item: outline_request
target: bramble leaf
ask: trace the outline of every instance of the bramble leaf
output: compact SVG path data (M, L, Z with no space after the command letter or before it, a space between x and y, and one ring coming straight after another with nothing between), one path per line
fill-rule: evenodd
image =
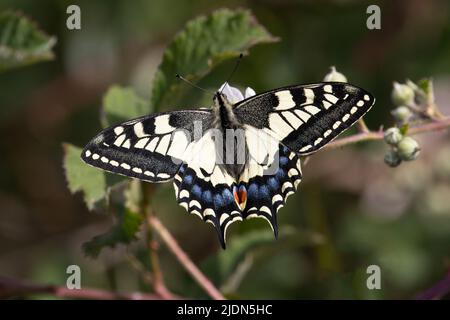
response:
M137 239L136 235L140 227L143 220L143 217L139 214L122 207L116 207L118 221L110 230L103 234L94 237L89 241L83 244L83 250L87 256L95 258L99 255L102 249L106 247L114 247L118 244L128 244L132 241Z
M64 151L64 167L69 189L72 193L82 191L87 207L92 210L97 202L98 202L106 197L111 187L119 182L124 180L124 178L116 175L112 175L98 169L92 167L86 164L81 160L80 156L82 149L67 143L63 145Z
M103 101L103 105L101 121L102 125L104 128L109 126L115 124L151 113L151 109L149 103L145 100L137 96L133 89L117 86L111 86L104 96Z
M404 124L400 127L400 131L401 135L405 136L405 134L406 136L409 128L409 124L407 123Z
M0 71L22 66L42 61L53 59L54 55L52 49L56 42L56 37L50 37L38 29L34 23L20 13L8 11L0 14Z
M152 88L151 103L154 110L158 110L169 105L178 102L186 89L186 85L181 83L175 76L178 72L191 81L196 81L207 74L216 66L227 59L239 56L240 53L244 53L256 44L274 42L279 39L270 34L264 27L260 25L254 16L248 10L239 10L233 11L226 9L216 11L209 15L200 17L188 22L185 28L175 37L166 50L161 63L155 75Z

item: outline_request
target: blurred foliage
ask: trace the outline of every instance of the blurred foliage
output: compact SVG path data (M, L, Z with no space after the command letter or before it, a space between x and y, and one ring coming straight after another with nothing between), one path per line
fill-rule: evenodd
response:
M154 110L158 110L161 105L166 106L180 102L181 93L187 88L186 84L175 78L175 74L179 73L189 80L194 81L204 76L220 63L227 59L239 56L253 46L260 43L278 41L260 25L249 11L242 11L218 10L210 15L190 21L186 26L174 39L165 51L161 64L155 75L151 99Z
M56 38L48 36L38 29L34 23L20 13L10 12L0 13L0 71L34 63L45 60L53 59L54 56L51 50L56 42Z
M113 213L114 225L108 232L95 236L90 241L83 243L83 250L86 255L95 258L100 254L101 250L107 247L115 248L119 244L129 245L134 240L138 239L138 234L145 215L142 211L142 204L143 200L142 193L142 183L137 180L131 180L123 190L122 193L122 197L120 197L113 202L108 204L108 211Z
M147 101L137 96L133 89L129 88L124 88L117 86L111 86L103 98L103 106L101 118L102 126L105 128L118 123L141 116L149 114L152 110Z
M207 88L217 88L228 76L233 65L230 58L251 48L232 80L233 84L252 87L258 92L288 84L320 81L331 65L335 65L351 82L367 89L377 97L377 103L366 118L370 128L392 124L390 90L394 79L416 79L432 75L436 101L445 114L450 114L448 92L450 69L450 4L445 1L381 1L382 31L369 31L365 27L367 1L175 1L119 0L103 1L5 0L0 3L0 11L21 12L19 20L31 18L53 38L45 36L44 41L57 38L53 61L5 71L0 74L0 145L2 149L0 180L0 274L65 285L67 264L79 264L83 271L82 286L124 290L148 290L142 279L130 269L123 247L137 255L146 267L150 265L147 249L141 241L130 241L143 236L136 213L139 199L132 199L128 180L85 166L79 158L81 148L65 145L66 181L61 165L61 141L69 141L82 146L105 126L157 110L204 106L212 100L175 79L174 74L179 73ZM423 148L419 159L394 169L387 168L381 159L385 145L375 143L318 153L304 167L304 181L279 214L279 224L288 233L275 242L263 221L247 221L230 227L228 249L219 251L214 230L177 207L170 184L155 189L152 204L158 216L173 233L181 245L209 277L232 298L329 298L358 299L411 298L440 279L450 266L448 248L450 231L448 133L417 137ZM165 281L171 290L183 296L207 298L165 248L159 250ZM82 9L82 30L68 31L65 25L67 5L77 3ZM380 265L382 272L382 290L368 290L366 267L373 264ZM115 246L114 250L103 249L96 260L84 258L80 244L110 228L111 219L115 222L110 231L90 243L93 256L106 246ZM112 215L89 213L80 197L71 195L66 188L67 182L72 192L81 191L89 208L102 213L109 207ZM187 40L204 38L226 42L203 42L198 50ZM198 24L220 22L210 33L198 28ZM225 7L225 15L211 19L211 12ZM252 47L257 43L272 42L276 35L282 42ZM231 20L236 29L223 31ZM251 32L241 32L247 26Z
M114 227L106 233L93 237L93 239L83 244L83 249L87 256L96 258L104 247L109 247L114 248L118 244L128 244L132 241L137 239L136 235L143 219L143 216L128 209L117 206L115 211L117 212L118 217Z

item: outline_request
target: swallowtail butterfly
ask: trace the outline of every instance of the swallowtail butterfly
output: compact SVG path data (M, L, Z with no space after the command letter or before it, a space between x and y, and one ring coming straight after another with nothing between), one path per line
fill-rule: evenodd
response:
M226 230L231 223L254 217L266 218L277 237L277 212L285 203L288 196L294 193L302 177L300 157L317 151L358 120L371 108L375 100L371 93L347 83L325 82L313 84L290 86L272 90L259 94L248 88L244 98L240 92L225 83L213 98L214 106L210 109L191 109L153 114L115 125L102 131L87 144L82 153L82 159L88 164L107 171L150 182L165 182L173 180L176 199L187 211L212 224L216 229L221 245L225 248Z

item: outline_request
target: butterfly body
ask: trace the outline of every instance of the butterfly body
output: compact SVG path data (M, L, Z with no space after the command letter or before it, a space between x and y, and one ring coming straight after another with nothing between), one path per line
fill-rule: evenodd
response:
M302 177L300 157L317 151L350 126L369 110L374 102L374 97L364 90L346 83L320 83L280 88L256 95L252 93L237 98L233 88L223 88L214 95L212 109L195 109L156 114L128 121L104 130L85 147L81 158L87 163L105 170L151 182L173 181L177 202L189 212L212 224L217 231L220 242L224 248L227 228L235 221L256 217L266 219L277 237L277 212L285 204L287 197L295 192Z
M219 91L213 97L214 104L213 109L215 127L220 133L216 144L217 156L226 171L237 180L244 169L247 160L247 156L248 152L243 133L243 125L236 116L234 112L234 106L227 98L224 94Z

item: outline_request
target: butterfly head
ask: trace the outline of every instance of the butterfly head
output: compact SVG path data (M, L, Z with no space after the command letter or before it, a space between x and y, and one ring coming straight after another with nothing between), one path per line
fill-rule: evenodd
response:
M214 104L213 110L214 109L216 117L216 123L220 128L225 129L230 128L234 128L238 126L238 122L234 113L233 109L234 105L230 102L227 96L223 92L217 91L213 98Z
M226 95L220 91L217 91L214 96L213 99L215 106L219 107L227 105L231 105L230 104L229 100L228 100Z

